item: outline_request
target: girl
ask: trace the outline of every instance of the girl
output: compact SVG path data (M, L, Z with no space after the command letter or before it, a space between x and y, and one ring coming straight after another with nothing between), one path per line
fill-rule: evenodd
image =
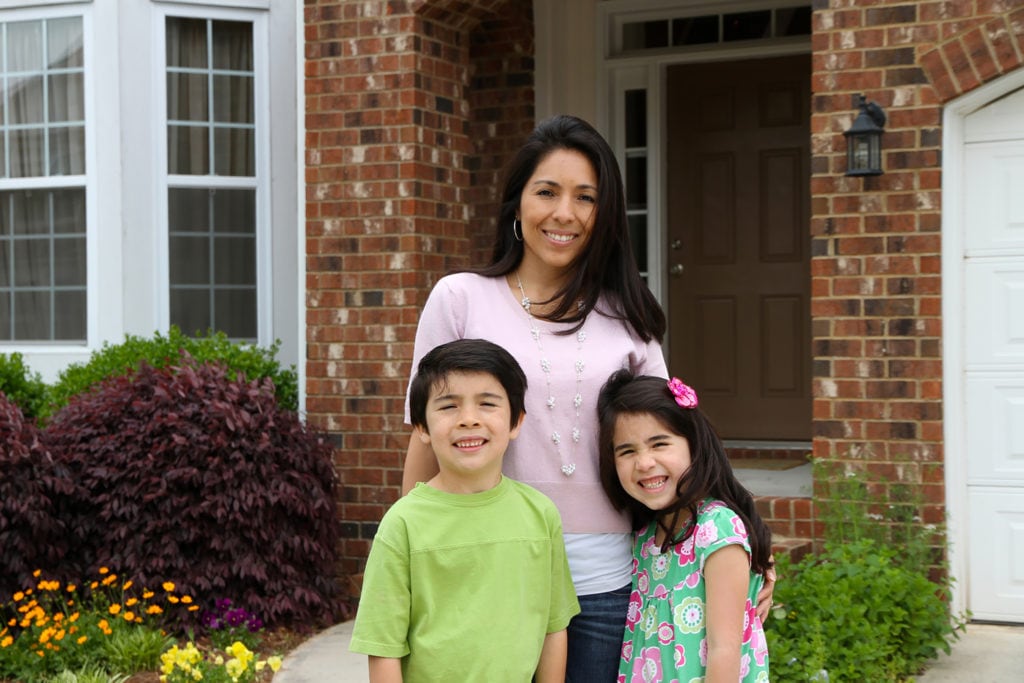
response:
M770 565L771 532L757 513L752 497L735 478L722 444L705 415L698 409L696 392L677 379L666 380L622 370L614 373L601 390L598 401L600 425L600 474L603 487L615 507L629 511L636 534L633 553L632 591L617 681L652 683L659 681L768 682L768 653L761 622L756 613L757 596Z

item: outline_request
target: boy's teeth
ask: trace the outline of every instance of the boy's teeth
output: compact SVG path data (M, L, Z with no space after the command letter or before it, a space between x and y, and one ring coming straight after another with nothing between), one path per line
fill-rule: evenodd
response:
M461 441L457 443L458 446L466 448L471 447L476 447L482 445L485 441L482 439L471 440Z

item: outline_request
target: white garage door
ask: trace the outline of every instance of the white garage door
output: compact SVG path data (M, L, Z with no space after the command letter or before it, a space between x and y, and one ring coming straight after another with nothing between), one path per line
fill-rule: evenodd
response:
M964 434L968 529L967 544L968 577L967 604L975 619L1024 623L1024 88L988 105L965 118L963 254L964 394Z

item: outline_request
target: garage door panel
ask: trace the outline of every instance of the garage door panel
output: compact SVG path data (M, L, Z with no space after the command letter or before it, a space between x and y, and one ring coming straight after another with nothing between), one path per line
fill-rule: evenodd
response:
M1024 141L1013 142L987 143L968 146L965 154L966 168L965 178L969 200L966 206L966 223L965 246L968 255L990 253L994 250L1024 250L1024 194L1020 188L1024 188Z
M997 485L1007 487L1019 487L1024 494L1024 373L1017 376L972 377L968 379L966 388L967 426L967 471L970 485Z
M969 504L973 519L984 520L984 527L974 527L969 550L971 570L969 596L973 619L1005 620L1010 616L1024 614L1024 491L1010 492L997 488L972 487L969 497Z
M982 261L968 260L965 269L965 285L967 300L973 303L967 307L966 358L970 370L987 364L1003 365L1008 363L1024 364L1024 260L1010 260L1000 261L988 259Z

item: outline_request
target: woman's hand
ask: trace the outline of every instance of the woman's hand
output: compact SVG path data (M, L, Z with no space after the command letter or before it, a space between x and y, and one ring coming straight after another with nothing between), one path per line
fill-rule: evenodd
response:
M777 576L774 564L774 554L769 558L771 565L765 574L765 582L761 590L757 596L757 603L756 612L762 623L766 621L773 604L773 594Z

